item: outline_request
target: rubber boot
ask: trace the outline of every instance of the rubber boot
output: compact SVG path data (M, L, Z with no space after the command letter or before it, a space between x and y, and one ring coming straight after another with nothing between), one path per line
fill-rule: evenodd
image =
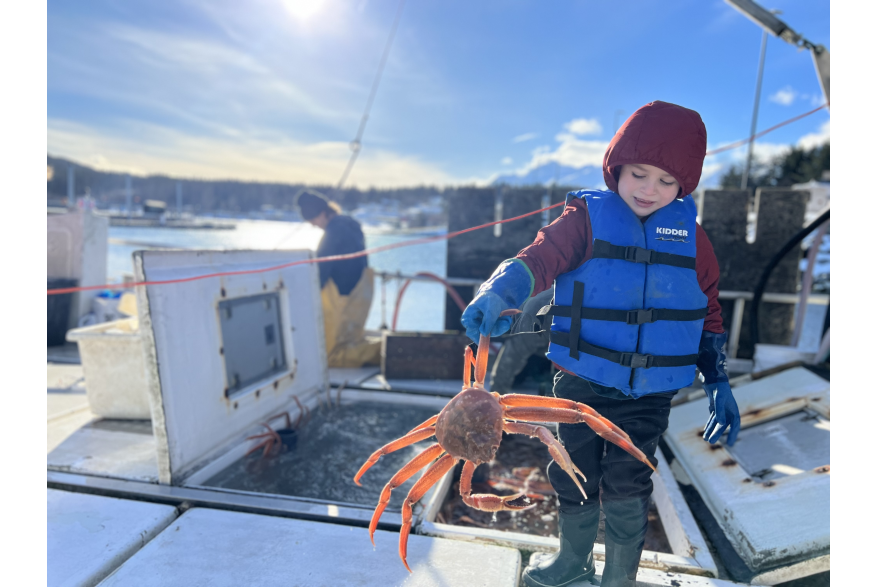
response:
M543 559L523 571L523 584L529 587L559 587L586 581L594 576L595 570L592 550L599 526L600 508L599 506L586 508L573 514L558 512L560 548L557 553Z
M604 501L602 505L606 517L605 528L605 564L600 587L635 587L637 573L648 523L648 512L649 498L612 501Z

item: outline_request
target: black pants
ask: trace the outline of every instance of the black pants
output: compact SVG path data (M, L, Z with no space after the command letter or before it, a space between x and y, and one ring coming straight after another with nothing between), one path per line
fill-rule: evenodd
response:
M552 461L548 468L548 477L558 495L560 512L566 514L573 514L599 510L601 503L606 517L606 562L616 564L623 574L634 577L644 543L648 520L648 506L653 487L650 469L622 449L598 436L590 427L584 424L559 424L559 437L576 466L583 472L587 479L583 486L588 496L586 501L567 473ZM637 399L613 399L597 393L587 381L560 371L555 378L554 396L587 404L627 433L634 444L656 465L657 461L654 456L660 436L667 430L671 400L675 392L643 396Z
M583 485L589 499L583 500L580 492L568 475L554 461L549 465L548 476L560 500L560 508L571 513L580 508L596 506L599 501L648 498L652 492L651 469L617 446L601 438L586 424L559 424L559 438L575 463L588 479ZM654 464L658 464L654 456L660 436L667 430L672 393L648 395L635 399L611 399L595 393L588 381L560 371L555 378L554 393L556 397L587 404L627 433L633 442Z

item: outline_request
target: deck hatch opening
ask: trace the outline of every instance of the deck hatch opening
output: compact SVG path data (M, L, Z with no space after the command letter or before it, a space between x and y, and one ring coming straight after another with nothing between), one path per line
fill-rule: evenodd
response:
M758 481L767 481L807 472L830 463L830 421L812 410L804 409L782 417L742 429L734 446L725 446L725 449L750 477Z
M419 453L434 443L435 439L431 438L385 455L361 478L362 487L354 485L353 478L360 467L376 449L402 436L438 411L436 407L384 401L349 401L345 400L341 405L325 404L309 412L309 416L301 422L295 432L280 429L279 434L294 437L294 442L284 441L285 446L279 450L273 450L263 458L261 449L237 459L222 470L199 483L204 486L251 493L290 497L342 506L362 508L369 512L375 508L385 485L395 473ZM387 512L399 512L409 490L420 477L420 473L393 490ZM247 449L256 445L256 441L247 441Z
M223 356L228 386L227 396L232 396L253 384L287 370L287 364L282 337L276 334L283 332L278 292L268 293L220 301L218 308L222 340Z

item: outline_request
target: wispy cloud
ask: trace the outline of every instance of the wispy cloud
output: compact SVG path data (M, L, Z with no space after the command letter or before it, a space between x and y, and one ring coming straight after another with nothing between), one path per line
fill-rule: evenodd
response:
M538 168L548 165L558 165L569 168L580 169L587 166L602 166L603 155L608 145L608 141L598 140L582 140L578 135L601 133L602 128L595 119L576 119L563 125L565 132L558 133L555 137L559 144L554 147L547 145L542 145L532 150L530 160L512 173L519 177L523 177Z
M510 157L505 157L501 160L501 164L505 166L508 165L512 165L514 160Z
M790 144L756 141L753 148L753 160L757 162L768 162L789 152L794 145L799 148L808 149L822 145L830 140L830 121L825 121L816 132L804 134L797 141ZM708 187L717 185L720 178L732 165L740 167L744 164L747 156L747 149L744 145L736 149L716 155L707 156L704 162L700 187ZM710 149L715 147L710 145Z
M590 166L602 166L603 155L608 145L608 141L596 140L585 140L579 137L586 135L600 134L603 128L596 119L578 118L563 124L563 131L554 136L558 144L553 147L549 145L541 145L533 149L529 161L510 173L515 176L524 177L541 167L549 165L578 169ZM513 142L521 142L537 137L536 132L517 136ZM506 174L494 173L488 178L479 182L489 184L496 180L500 175ZM512 159L507 157L502 160L502 165L508 165L512 163Z
M826 120L820 127L818 131L814 133L808 133L800 138L797 144L799 148L810 149L830 141L830 121Z
M49 119L47 143L50 154L84 162L103 170L131 173L141 175L159 173L180 177L319 184L336 184L351 152L346 142L321 141L309 144L288 139L264 140L258 137L220 138L197 137L173 129L140 122L127 121L118 133L58 119ZM395 187L425 184L444 185L465 183L466 179L452 176L436 166L412 157L385 150L371 149L363 152L347 183L360 187Z
M385 41L387 22L375 23L341 10L339 16L300 26L276 1L244 7L235 2L193 0L188 7L215 26L195 26L183 19L170 26L157 26L151 21L86 18L63 13L50 20L49 96L78 96L94 110L85 116L57 115L49 107L48 151L103 169L143 174L158 173L190 177L335 184L350 156L348 141L355 132L372 79L376 58ZM379 131L377 107L365 138L367 143L348 182L360 186L394 186L426 183L445 185L466 182L420 156L382 145L392 143ZM415 82L423 81L417 75L436 78L416 47L406 46L407 51L393 51L384 76L384 86L392 86L402 73L411 71ZM431 89L427 83L414 83L434 100L448 100L448 93ZM349 46L375 46L375 54L350 56ZM420 93L407 94L408 102L420 103ZM313 27L333 29L314 37ZM391 94L383 93L377 100L383 106ZM401 34L396 45L408 40Z
M564 129L568 132L574 135L598 135L602 133L602 127L597 119L587 119L582 118L576 119L564 124Z
M770 101L784 106L788 106L792 104L798 96L798 92L789 86L787 86L772 94L769 98Z
M517 136L512 139L512 143L519 143L531 140L537 137L538 133L531 132L529 133L525 133Z

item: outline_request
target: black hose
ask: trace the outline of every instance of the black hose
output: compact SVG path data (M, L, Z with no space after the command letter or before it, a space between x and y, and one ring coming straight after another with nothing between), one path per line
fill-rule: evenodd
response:
M764 270L754 291L751 310L750 311L750 331L753 348L758 342L759 337L758 320L758 309L768 280L772 272L783 258L788 253L813 231L830 218L830 210L828 210L812 222L812 223L795 234L780 250L770 261ZM811 246L819 246L821 243L815 243Z

